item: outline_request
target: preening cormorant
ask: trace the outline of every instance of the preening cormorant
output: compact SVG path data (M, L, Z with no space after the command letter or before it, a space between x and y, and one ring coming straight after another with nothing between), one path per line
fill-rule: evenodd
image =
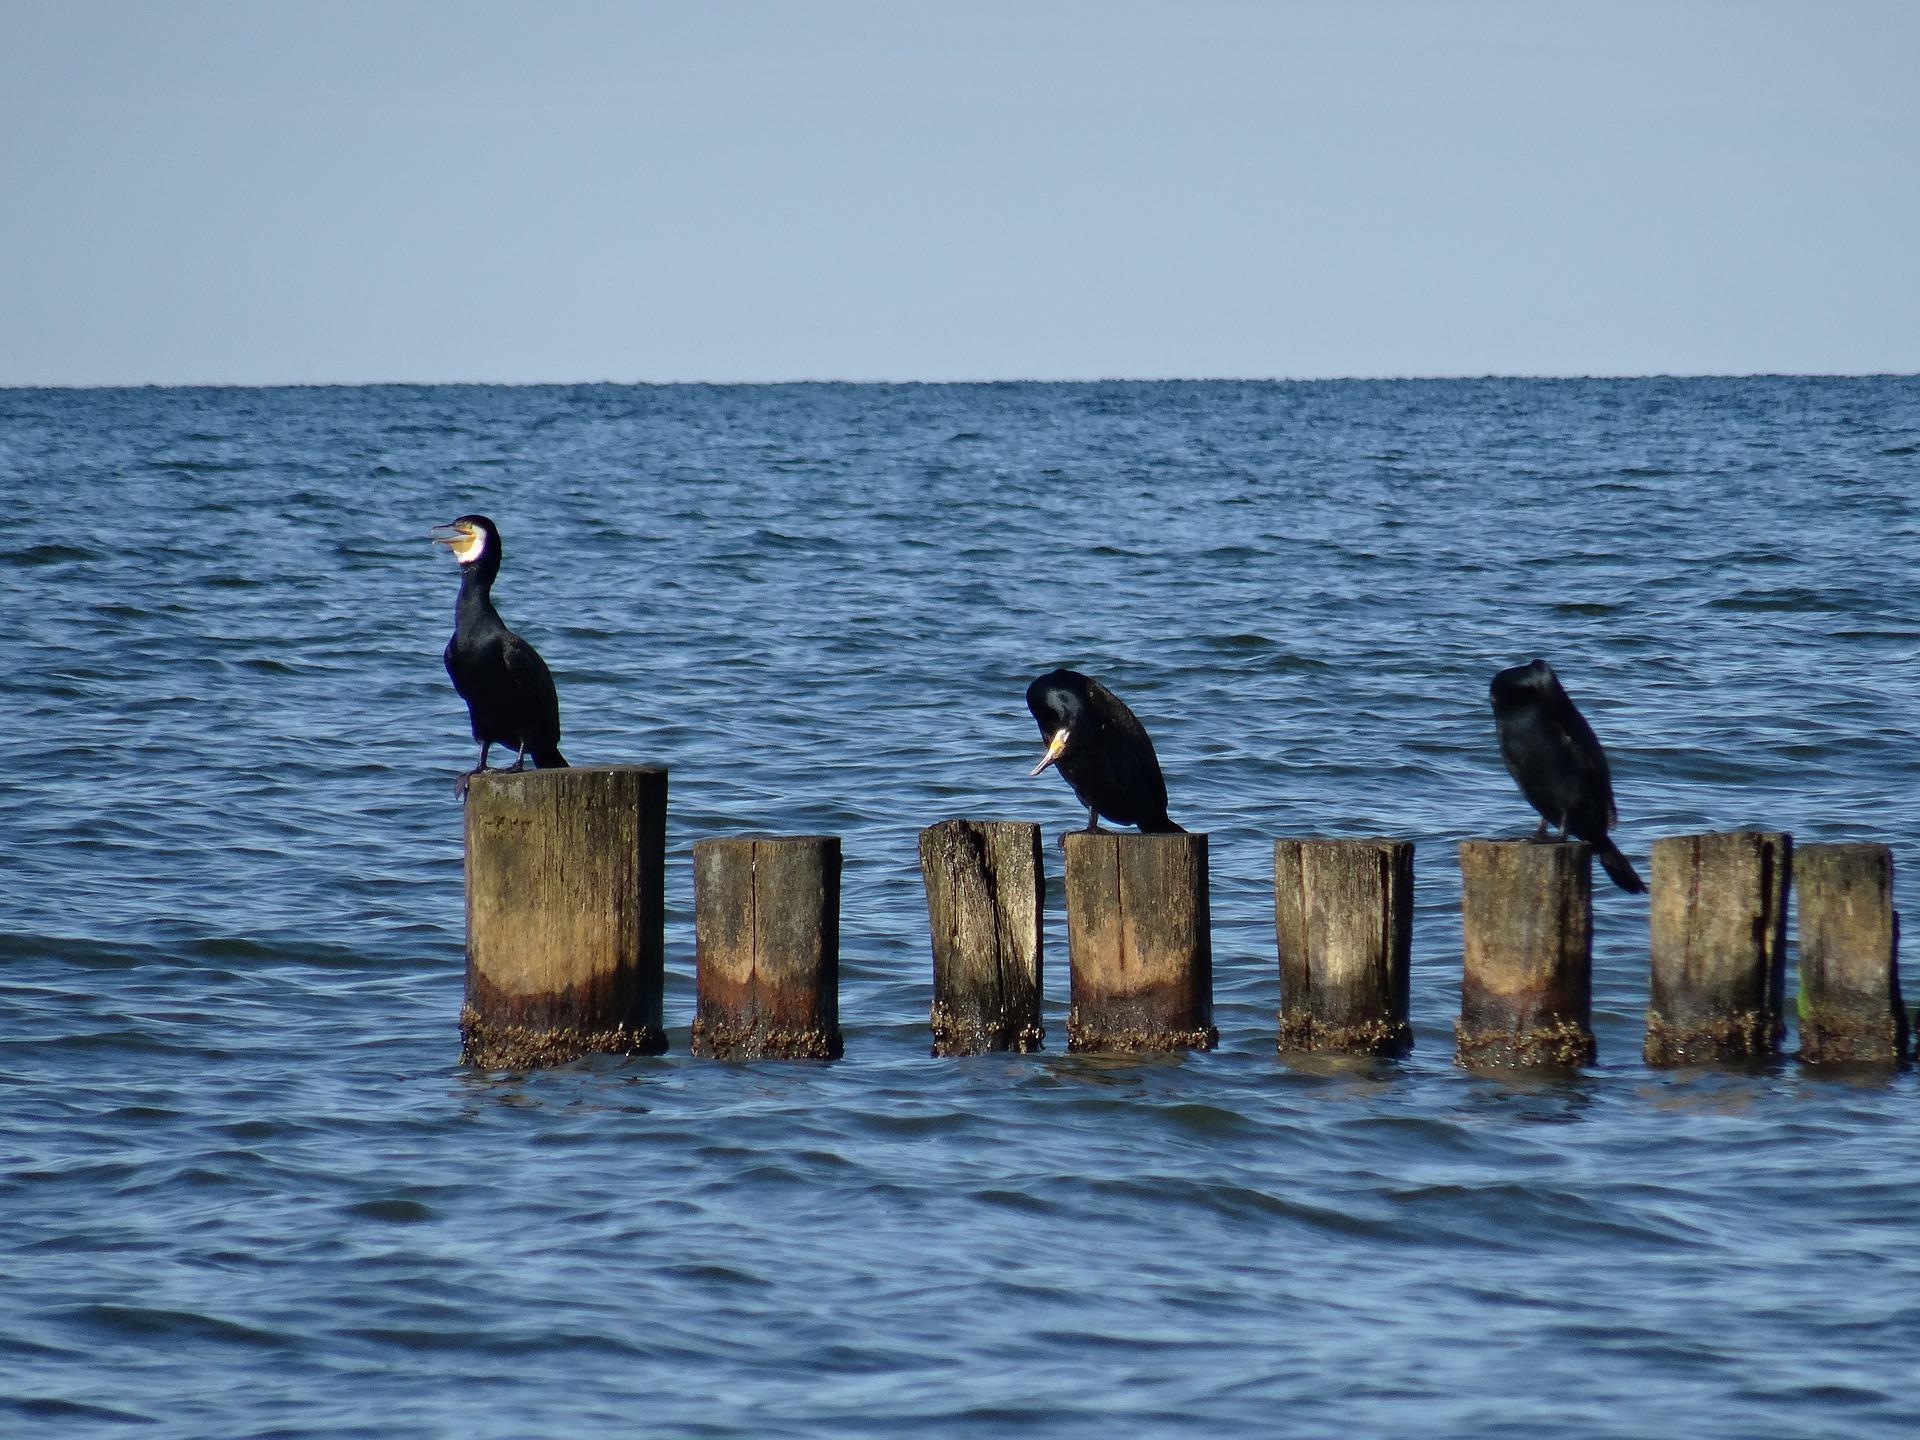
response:
M1071 670L1057 669L1035 679L1027 689L1027 703L1049 745L1032 776L1055 764L1089 812L1088 830L1097 830L1099 815L1121 824L1134 824L1145 833L1184 833L1183 828L1168 818L1165 783L1151 741L1143 725L1115 695L1098 681Z
M505 626L491 602L491 587L501 565L502 549L498 529L488 516L469 514L433 529L432 540L448 546L462 568L455 627L444 654L447 673L469 709L473 737L481 746L477 766L461 775L457 787L464 794L469 776L484 770L492 744L512 745L519 754L511 770L521 770L530 755L537 768L556 768L568 765L558 748L560 730L557 692L549 669L535 649Z
M1527 664L1498 671L1489 688L1500 750L1507 769L1541 817L1535 838L1544 838L1551 821L1564 839L1569 834L1589 843L1612 881L1627 892L1640 893L1647 888L1624 855L1607 835L1617 816L1607 759L1593 730L1574 705L1549 664L1538 657Z

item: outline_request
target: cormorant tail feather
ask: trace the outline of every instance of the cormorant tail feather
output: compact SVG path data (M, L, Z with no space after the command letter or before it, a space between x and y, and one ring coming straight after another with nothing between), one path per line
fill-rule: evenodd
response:
M1593 844L1594 852L1611 880L1620 888L1630 893L1644 893L1647 888L1632 866L1628 859L1609 838L1603 837Z

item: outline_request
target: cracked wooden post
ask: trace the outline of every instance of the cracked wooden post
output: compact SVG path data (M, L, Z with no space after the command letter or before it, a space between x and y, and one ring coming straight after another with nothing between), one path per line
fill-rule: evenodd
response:
M1070 971L1069 1051L1211 1050L1219 1038L1212 1022L1211 954L1206 834L1146 834L1074 831L1064 835Z
M461 1016L463 1062L497 1070L558 1064L590 1053L659 1054L668 1046L662 1019L666 770L631 766L582 766L570 768L482 772L471 777L464 808L467 933L466 994Z
M1649 1065L1666 1066L1758 1058L1776 1053L1784 1033L1785 924L1793 860L1792 837L1781 833L1745 831L1656 838L1651 849L1651 972L1644 1055Z
M1793 878L1799 921L1799 1058L1810 1064L1856 1063L1890 1065L1908 1057L1908 1027L1898 979L1899 915L1893 904L1893 861L1890 847L1876 843L1831 843L1799 845L1793 855Z
M1027 1052L1039 1049L1044 1035L1041 1016L1043 961L1043 896L1040 826L1029 823L949 819L920 831L920 855L929 914L934 970L934 993L930 1015L934 1055L959 1055L1008 1050Z
M1596 1049L1591 1027L1591 847L1583 842L1468 840L1460 843L1464 948L1461 1015L1456 1030L1456 1063L1477 1067L1575 1068L1594 1060Z
M1281 987L1278 1050L1402 1056L1414 1045L1408 1018L1414 846L1395 839L1282 839L1274 845L1275 923Z
M691 1045L694 1055L727 1059L778 1058L838 1058L842 1053L837 994L841 851L839 838L828 836L748 836L694 842L697 998Z

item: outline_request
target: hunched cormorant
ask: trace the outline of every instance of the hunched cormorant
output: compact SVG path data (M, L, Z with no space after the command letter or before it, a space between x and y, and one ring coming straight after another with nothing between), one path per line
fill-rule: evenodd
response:
M501 565L502 549L498 529L489 517L473 513L433 528L431 539L448 547L462 567L455 628L443 654L448 675L469 709L473 738L482 746L476 767L460 775L456 790L464 794L470 776L485 770L489 750L494 743L514 746L519 754L511 770L521 770L530 754L537 768L562 768L568 764L558 749L560 726L557 694L550 670L534 648L506 627L492 604L491 587Z
M1574 705L1549 664L1538 657L1527 664L1500 670L1491 681L1490 694L1502 759L1528 801L1541 815L1535 838L1545 838L1550 821L1557 826L1563 839L1569 834L1589 843L1612 881L1626 892L1643 893L1647 887L1607 833L1617 816L1607 759L1593 730Z
M1027 703L1049 745L1031 776L1054 764L1089 811L1088 831L1096 831L1101 815L1119 824L1135 824L1144 833L1184 833L1184 828L1168 819L1165 783L1151 741L1143 725L1115 695L1098 681L1071 670L1056 669L1035 679L1027 689Z

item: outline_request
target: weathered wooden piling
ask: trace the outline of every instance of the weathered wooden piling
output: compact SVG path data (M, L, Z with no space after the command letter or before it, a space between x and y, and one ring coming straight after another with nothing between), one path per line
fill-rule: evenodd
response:
M1412 1048L1414 1038L1408 1021L1414 848L1410 842L1388 839L1276 839L1274 851L1275 923L1281 987L1278 1050L1400 1056Z
M1190 833L1150 834L1075 831L1064 836L1070 970L1069 1051L1158 1051L1213 1048L1219 1038L1213 1025L1207 835Z
M1462 1012L1456 1030L1456 1063L1475 1067L1574 1068L1591 1061L1597 1053L1591 1027L1591 848L1584 842L1470 840L1461 842L1463 945Z
M934 971L934 992L930 1015L934 1055L959 1055L1008 1050L1032 1052L1042 1044L1043 914L1044 885L1038 824L949 819L921 831L920 854L929 915Z
M467 950L466 998L460 1018L464 1062L496 1070L556 1064L595 1052L658 1054L667 1048L662 1019L665 821L668 778L664 769L628 766L582 766L517 772L491 771L473 775L465 799Z
M697 995L691 1046L694 1055L728 1059L775 1058L837 1058L843 1051L838 1019L838 959L841 850L838 836L749 837L697 840L694 846Z
M1783 1006L1786 914L1793 864L1792 839L1784 833L1744 831L1657 838L1653 843L1651 863L1651 973L1644 1056L1650 1065L1666 1066L1761 1058L1776 1053L1784 1033Z
M1799 920L1799 1057L1808 1064L1894 1064L1908 1057L1910 1038L1898 977L1899 915L1893 904L1893 859L1889 846L1875 843L1823 843L1798 846L1792 859Z

